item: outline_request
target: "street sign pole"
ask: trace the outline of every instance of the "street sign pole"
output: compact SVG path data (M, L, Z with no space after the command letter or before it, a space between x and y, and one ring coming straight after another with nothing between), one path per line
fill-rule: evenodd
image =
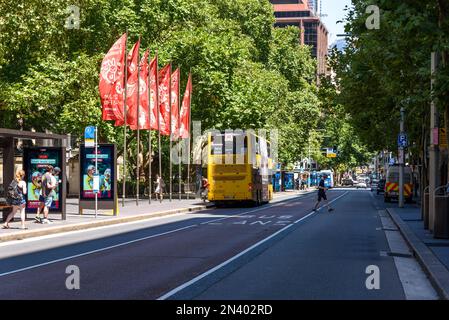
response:
M435 213L436 206L435 201L435 190L439 184L439 158L440 154L439 145L439 137L437 133L439 126L439 114L435 99L432 99L431 103L430 118L430 135L429 158L429 231L433 232L434 229ZM438 69L440 62L440 57L439 53L433 52L431 56L431 89L433 94L436 84L435 75Z
M404 114L405 112L404 107L401 107L400 115L400 129L399 150L399 155L398 153L399 161L399 208L403 208L404 206L404 148L406 144L407 139L404 140L405 135L404 132Z

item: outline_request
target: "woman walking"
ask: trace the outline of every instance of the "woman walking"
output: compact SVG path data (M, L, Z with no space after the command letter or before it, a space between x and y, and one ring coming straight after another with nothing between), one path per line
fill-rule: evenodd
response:
M16 195L12 198L8 198L8 204L12 205L13 208L10 214L8 215L4 225L3 224L3 229L10 229L9 223L14 217L16 211L20 210L21 222L21 229L27 229L25 223L25 205L26 203L24 195L25 195L27 191L26 187L26 183L24 180L25 174L24 170L18 170L13 181L12 181L9 189Z
M156 176L156 180L155 184L156 188L155 187L156 201L160 196L160 202L162 202L163 196L163 188L165 187L163 179L157 174Z

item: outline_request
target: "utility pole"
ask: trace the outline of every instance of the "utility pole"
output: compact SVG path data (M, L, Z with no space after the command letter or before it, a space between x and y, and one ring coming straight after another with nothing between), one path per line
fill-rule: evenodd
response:
M404 206L404 146L400 142L399 147L399 152L398 156L399 164L399 208L403 208ZM403 106L402 106L400 110L400 136L405 136L404 127L404 116L405 110Z
M429 231L433 232L434 228L435 214L435 198L434 196L435 190L438 186L439 182L438 171L439 163L439 115L436 106L434 98L432 98L431 105L431 110L430 114L431 118L430 127L430 136L429 159ZM433 52L431 58L431 90L432 96L434 91L435 83L435 75L437 71L439 64L439 57L440 59L439 53Z

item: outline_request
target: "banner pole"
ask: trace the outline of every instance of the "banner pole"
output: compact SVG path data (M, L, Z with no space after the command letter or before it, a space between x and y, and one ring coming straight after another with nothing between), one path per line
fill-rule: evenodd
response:
M181 92L180 87L181 89L181 71L179 68L178 87L178 134L178 140L178 165L179 185L179 191L178 189L179 195L179 200L181 201L182 184L181 173L182 175L181 164L181 148L180 150L182 140L180 136L180 130L181 124L180 125L181 110L181 102L180 104L181 99L180 92Z
M169 119L169 127L170 131L169 140L169 170L169 200L171 203L172 199L172 109L172 104L171 95L172 83L171 79L172 75L172 64L170 61L169 74Z
M99 127L95 126L95 169L94 182L95 186L97 184L95 182L99 179L98 170L98 128ZM94 190L95 194L95 218L97 218L98 204L98 191L96 190Z
M158 62L158 51L156 51L156 84L157 90L156 95L157 109L158 129L158 146L159 166L159 178L161 182L162 180L162 162L161 137L161 132L160 115L159 94L159 83ZM160 202L162 202L163 194L162 190L160 190L160 191L162 195L160 199ZM159 184L159 188L162 189L162 186L160 182Z
M189 96L190 94L189 100L188 119L188 126L189 124L188 131L188 135L187 142L188 142L187 146L188 150L187 149L188 160L187 167L188 165L187 172L187 181L189 192L187 195L187 199L191 198L190 197L190 157L191 157L190 153L191 147L190 149L191 139L191 101L192 97L191 96L191 92L190 88L188 88L190 91ZM189 72L189 77L188 81L192 81L191 76L191 69Z
M124 101L123 105L124 123L124 141L123 164L123 171L122 192L123 190L122 197L122 207L126 206L125 205L126 191L126 142L127 130L126 126L127 116L126 118L127 112L126 104L127 96L127 78L128 58L127 49L128 31L126 27L125 53L125 57L124 58L125 62L124 83Z
M150 90L151 70L151 56L149 51L148 58L148 69L147 84L148 106L148 110L149 124L150 126L148 131L149 151L149 178L148 182L149 194L149 204L151 204L152 184L151 178L152 174L152 167L151 169L152 161L152 151L151 130L151 115L152 117L151 100L152 98Z
M138 207L139 203L139 191L140 175L139 167L140 145L140 125L139 121L140 111L140 73L141 69L140 62L140 53L138 49L137 58L137 76L137 107L136 114L137 136L137 144L136 165L136 204ZM140 35L139 37L139 43L140 41Z

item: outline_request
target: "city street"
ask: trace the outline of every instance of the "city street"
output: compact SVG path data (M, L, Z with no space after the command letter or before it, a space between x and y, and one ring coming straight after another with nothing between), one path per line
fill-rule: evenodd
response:
M4 243L0 244L0 299L388 299L418 298L412 292L419 292L419 299L435 299L436 295L426 278L411 256L397 257L387 254L395 250L386 233L388 229L382 216L383 202L366 190L341 189L329 191L329 199L336 211L328 213L325 208L313 214L312 209L316 199L316 191L300 196L295 193L260 207L212 209L190 214L178 214L149 220ZM66 289L66 267L75 265L79 268L80 290ZM368 276L365 269L371 265L378 266L380 274L380 289L368 290L365 283ZM403 259L415 264L415 268L404 268L396 259Z

